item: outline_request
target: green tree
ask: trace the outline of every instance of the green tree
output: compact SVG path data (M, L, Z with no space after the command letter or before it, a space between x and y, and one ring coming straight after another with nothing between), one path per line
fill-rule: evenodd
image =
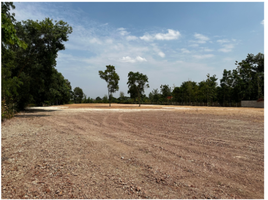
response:
M97 102L99 102L103 100L98 96L96 99Z
M120 79L118 74L115 71L115 67L111 65L107 65L105 71L99 71L100 78L105 80L107 83L108 92L109 100L109 105L111 108L111 97L110 99L111 94L119 90L119 88L118 83Z
M145 88L149 88L148 79L148 77L147 76L142 74L142 73L137 72L135 73L131 71L131 72L128 73L128 82L127 82L129 90L128 89L128 93L134 92L135 91L138 95L139 106L140 108L140 98L143 93ZM133 90L134 88L134 91Z
M177 102L182 102L182 92L180 87L174 87L173 92L172 90L173 99Z
M70 82L66 79L64 79L63 75L55 69L53 69L53 73L52 76L49 90L46 96L48 102L49 100L50 104L57 104L55 105L61 104L69 103L71 96L70 92L71 88Z
M207 96L207 103L210 102L208 103L212 103L215 99L217 95L216 92L217 82L216 82L217 80L216 75L210 76L210 74L207 74L206 85L207 92L206 90Z
M242 96L241 100L244 99L251 100L259 98L264 96L264 54L260 53L259 53L255 56L252 54L248 54L246 59L241 61L241 62L236 61L237 69L237 82L236 86L239 83L241 98Z
M153 89L152 92L149 93L149 98L151 101L152 102L158 102L160 100L161 96L161 95L158 90L159 89Z
M124 92L121 91L120 93L120 97L119 98L122 103L125 99L125 95Z
M103 98L102 99L103 104L104 103L108 103L108 96L106 95L105 94Z
M160 88L161 93L162 101L166 102L167 101L167 97L170 96L171 96L171 87L168 86L170 85L161 85Z
M53 84L53 74L55 73L56 61L58 51L65 49L64 42L68 40L68 34L72 33L72 29L66 22L60 21L54 21L51 19L47 18L41 22L37 21L29 20L16 23L15 27L18 36L26 42L27 46L26 50L19 48L13 48L16 55L15 60L16 65L12 71L12 76L17 77L24 83L20 88L19 94L17 100L20 108L22 109L30 102L40 105L46 100L49 99L51 92L55 92L51 84Z
M74 102L77 103L81 103L84 95L83 91L80 87L76 87L75 89L74 87Z
M16 21L14 17L16 14L10 12L11 9L16 9L12 2L1 2L1 34L2 38L1 43L1 54L2 60L1 64L2 88L2 105L1 109L2 115L2 119L12 117L14 113L14 108L16 109L14 105L16 103L15 99L20 94L18 93L20 86L24 83L17 77L12 75L12 71L16 65L15 59L16 55L13 49L14 47L19 48L26 49L27 47L26 43L17 36L17 33L14 25Z

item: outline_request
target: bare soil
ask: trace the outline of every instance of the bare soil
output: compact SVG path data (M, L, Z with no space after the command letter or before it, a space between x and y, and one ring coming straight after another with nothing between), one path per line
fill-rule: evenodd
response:
M108 104L74 104L72 105L33 108L18 114L12 119L2 123L2 166L2 183L1 188L2 198L26 198L67 199L96 198L130 199L147 198L198 199L210 198L231 199L235 198L250 199L264 199L264 109L244 108L232 108L176 106L146 106L113 104L110 108Z

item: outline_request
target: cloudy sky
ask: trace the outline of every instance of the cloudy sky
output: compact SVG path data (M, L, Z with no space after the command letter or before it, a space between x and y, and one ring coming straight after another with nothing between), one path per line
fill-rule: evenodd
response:
M66 50L59 52L57 60L57 70L71 82L72 88L78 87L82 88L87 97L95 98L98 96L103 97L107 92L106 82L99 77L98 70L106 70L106 65L114 65L120 77L119 90L113 96L118 97L121 90L128 97L127 76L130 71L143 73L148 76L150 88L146 90L147 96L153 89L160 88L160 84L167 84L172 87L180 86L182 82L189 80L200 82L206 78L206 74L215 75L218 79L222 78L223 69L231 70L236 68L235 62L246 58L248 53L264 53L264 2L223 2L209 3L197 2L173 2L169 3L153 2L148 3L142 2L107 2L82 2L78 3L66 2L16 2L15 17L18 21L30 19L39 21L48 17L57 20L63 20L73 27L73 32L69 37L69 41L65 43Z

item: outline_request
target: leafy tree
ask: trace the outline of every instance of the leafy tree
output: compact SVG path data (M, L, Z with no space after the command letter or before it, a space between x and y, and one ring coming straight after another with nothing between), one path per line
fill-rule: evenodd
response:
M119 88L118 83L120 79L118 74L115 71L115 67L111 65L107 65L105 71L99 71L100 78L105 80L107 83L108 92L109 100L109 105L111 108L111 97L110 99L111 94L119 90Z
M87 102L87 98L86 94L83 94L82 103L89 103Z
M72 28L64 21L54 22L51 19L47 18L41 22L30 20L15 23L16 34L27 44L27 49L18 48L16 45L11 48L14 52L14 67L11 71L11 77L17 77L17 79L23 83L20 87L16 100L20 109L22 109L30 102L40 105L46 100L50 98L52 92L55 96L59 95L52 86L55 72L56 60L58 51L66 49L63 42L68 41L68 34L72 33Z
M109 102L108 101L108 96L106 95L104 95L103 99L102 97L102 102L105 103Z
M1 2L1 19L2 17L1 25L2 43L2 50L8 48L10 44L11 45L18 45L18 46L23 48L23 49L27 48L27 46L17 35L16 30L14 26L15 21L16 22L14 13L11 14L10 11L11 9L15 9L13 2Z
M247 100L259 98L264 96L264 56L262 53L258 53L255 57L253 54L248 54L247 58L246 59L241 61L241 62L236 61L237 69L237 77L236 77L238 80L236 85L236 87L239 82L240 92L238 93L240 93L242 97L241 99L249 99Z
M124 101L125 99L124 92L123 93L121 90L120 95L119 99L120 97L120 101Z
M173 92L172 90L173 99L177 102L182 102L182 92L180 87L174 87Z
M130 98L134 100L135 103L136 101L136 100L138 97L138 91L136 85L133 85L129 87L128 94L130 94Z
M24 83L17 77L12 75L12 71L15 67L16 63L15 62L15 57L16 55L13 49L14 45L18 48L26 49L27 47L26 43L17 36L17 33L14 25L16 21L14 17L15 15L13 12L11 15L10 10L15 8L12 2L1 2L1 34L2 38L1 43L1 54L2 60L1 64L2 86L2 118L8 118L13 116L14 107L14 103L16 104L15 98L20 94L18 93L20 86Z
M84 95L83 91L80 87L76 87L75 89L74 87L74 102L77 103L81 103Z
M168 96L171 96L171 87L168 86L170 85L162 85L160 86L161 94L163 101L167 102L166 101Z
M135 73L131 71L131 72L128 73L128 82L127 82L129 90L128 89L128 93L136 93L138 94L139 108L140 106L140 98L143 93L145 88L149 88L148 79L148 77L147 76L142 74L142 73L137 72Z
M21 79L29 77L30 85L31 85L28 91L33 97L35 103L39 104L48 98L49 91L51 87L50 84L52 81L53 68L55 68L56 64L56 60L58 51L66 49L63 42L68 40L68 34L72 33L72 29L66 22L60 21L55 21L54 23L52 19L47 18L41 22L30 20L16 23L16 29L20 37L28 44L28 48L24 51L17 50L17 58L18 68L13 72L19 77L21 77ZM25 93L22 95L28 95Z
M158 90L159 89L153 89L152 92L149 93L149 99L154 102L158 102L160 100L161 96L161 95Z
M33 103L37 105L42 105L43 102L49 102L53 104L64 103L69 102L71 95L71 89L70 82L66 79L55 69L56 65L57 52L65 49L64 42L68 41L68 35L72 32L72 28L65 22L61 21L54 21L48 18L40 22L31 20L19 22L15 20L14 15L9 12L16 7L12 3L6 2L1 2L2 14L1 12L2 20L2 53L1 51L2 59L2 104L11 104L18 110L22 109L30 103Z
M207 92L206 90L207 96L207 102L211 102L210 103L214 101L216 97L216 92L217 82L216 82L217 80L216 75L210 76L210 74L207 74L206 85Z
M70 82L66 79L64 79L63 75L60 73L55 69L53 69L53 72L50 85L49 91L47 94L47 99L50 103L51 104L57 104L55 105L61 104L69 103L71 96L70 92L71 88Z
M221 80L220 79L220 84L222 89L223 95L223 102L224 102L228 99L229 102L232 94L231 93L233 89L234 83L235 81L232 73L231 70L227 71L228 70L224 69L223 74L223 76Z
M98 96L96 99L97 102L99 102L103 100Z

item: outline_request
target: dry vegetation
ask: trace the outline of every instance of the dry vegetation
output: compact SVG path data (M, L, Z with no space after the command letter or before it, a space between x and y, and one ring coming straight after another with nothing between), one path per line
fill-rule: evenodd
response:
M178 199L183 198L264 198L264 109L166 106L152 106L122 105L112 104L111 108L106 104L78 104L34 109L18 114L15 118L5 121L2 125L2 198L77 198L169 198Z

